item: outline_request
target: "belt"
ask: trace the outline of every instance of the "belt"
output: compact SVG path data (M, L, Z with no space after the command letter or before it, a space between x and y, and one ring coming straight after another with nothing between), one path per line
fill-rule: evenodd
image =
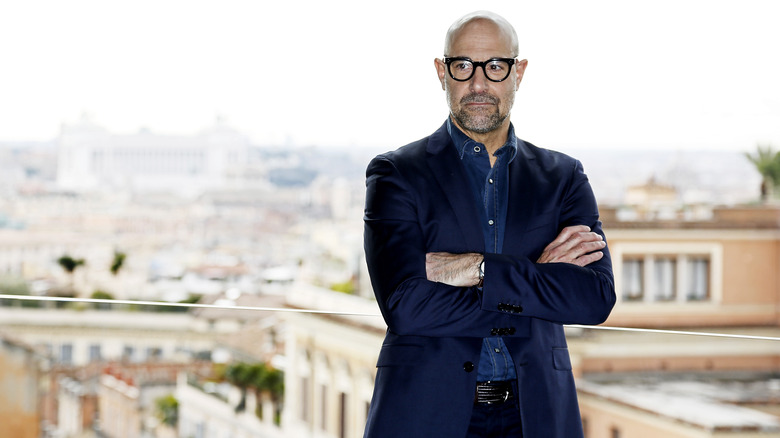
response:
M477 382L474 401L475 404L502 404L514 398L513 392L513 384L514 380L510 381L497 381Z

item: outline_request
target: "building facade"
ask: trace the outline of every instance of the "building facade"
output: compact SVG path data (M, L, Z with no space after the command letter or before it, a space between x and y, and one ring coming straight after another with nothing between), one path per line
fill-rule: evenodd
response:
M197 194L205 189L226 188L236 179L236 169L246 168L249 146L248 141L243 135L221 123L210 129L192 136L175 136L154 134L146 130L131 134L122 135L114 134L86 119L82 119L79 123L63 126L60 134L57 170L57 184L62 190L91 191L106 189L128 189L134 191L160 191L187 194Z
M287 335L286 339L285 408L282 425L286 436L320 438L362 438L376 372L376 361L386 329L375 302L361 297L315 288L299 287L292 289L288 297L288 305L297 308L327 310L349 313L338 315L323 315L303 313L291 313L286 315Z

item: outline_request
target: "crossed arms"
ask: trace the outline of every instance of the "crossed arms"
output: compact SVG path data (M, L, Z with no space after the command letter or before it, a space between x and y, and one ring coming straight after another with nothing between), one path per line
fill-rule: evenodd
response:
M440 252L435 248L448 248L461 231L442 197L441 189L419 169L414 168L401 172L391 158L381 156L371 162L367 170L367 190L364 243L368 267L377 300L388 327L395 333L425 336L488 336L494 327L504 327L520 323L517 318L537 318L564 324L598 324L605 320L614 304L615 296L610 263L601 231L594 197L579 163L573 164L560 187L562 198L560 224L566 225L534 260L519 254L482 254L466 251ZM506 302L523 308L522 314L510 314L501 310ZM478 290L479 266L485 260L485 281L482 289Z
M565 227L558 236L544 250L536 263L568 263L583 267L602 258L603 254L602 249L606 247L606 243L601 235L590 231L590 227L582 225ZM482 254L475 253L457 254L442 252L431 252L426 254L426 276L428 280L455 286L473 287L479 283L480 271L479 266L484 259Z

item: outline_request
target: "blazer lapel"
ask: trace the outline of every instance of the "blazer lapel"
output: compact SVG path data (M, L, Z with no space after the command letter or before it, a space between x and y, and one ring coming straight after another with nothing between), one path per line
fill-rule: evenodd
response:
M484 242L479 221L478 211L473 198L465 170L447 131L446 123L429 138L426 157L427 163L445 196L447 202L452 211L465 239L466 246L477 251L484 252Z

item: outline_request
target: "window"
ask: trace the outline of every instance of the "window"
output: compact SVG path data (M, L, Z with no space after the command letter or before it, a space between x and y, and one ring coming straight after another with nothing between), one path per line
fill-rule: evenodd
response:
M133 361L134 355L134 351L135 351L133 346L125 345L123 349L122 358L125 361Z
M162 349L157 347L147 347L146 352L147 360L152 360L150 361L159 360L162 358Z
M705 257L689 257L687 265L687 291L686 298L690 301L701 301L709 298L709 289L708 285L709 271L709 260Z
M320 399L321 409L320 427L323 431L327 431L327 409L328 405L327 394L327 387L324 383L320 387L321 401Z
M639 258L627 258L623 260L623 299L626 301L642 301L644 294L644 278L643 274L644 266L643 260Z
M713 296L710 290L711 262L711 255L691 254L684 254L653 253L649 254L627 254L622 257L622 268L621 298L625 302L674 302L678 303L704 301L710 300Z
M310 381L308 377L302 377L301 380L301 413L300 411L301 418L304 422L309 423L311 419L309 393L311 392L309 391Z
M60 362L64 364L68 365L72 364L73 360L73 348L72 344L62 344L60 348Z
M205 438L205 432L206 426L205 428L205 423L201 422L200 422L196 424L195 437L196 438Z
M339 401L339 415L340 419L339 424L339 438L347 438L347 421L348 397L346 393L342 392L341 391Z
M102 359L101 350L101 346L98 344L92 344L89 348L89 361L92 362L99 361Z
M655 301L671 301L675 299L676 279L676 258L669 256L655 257L653 261L654 273L654 283Z

